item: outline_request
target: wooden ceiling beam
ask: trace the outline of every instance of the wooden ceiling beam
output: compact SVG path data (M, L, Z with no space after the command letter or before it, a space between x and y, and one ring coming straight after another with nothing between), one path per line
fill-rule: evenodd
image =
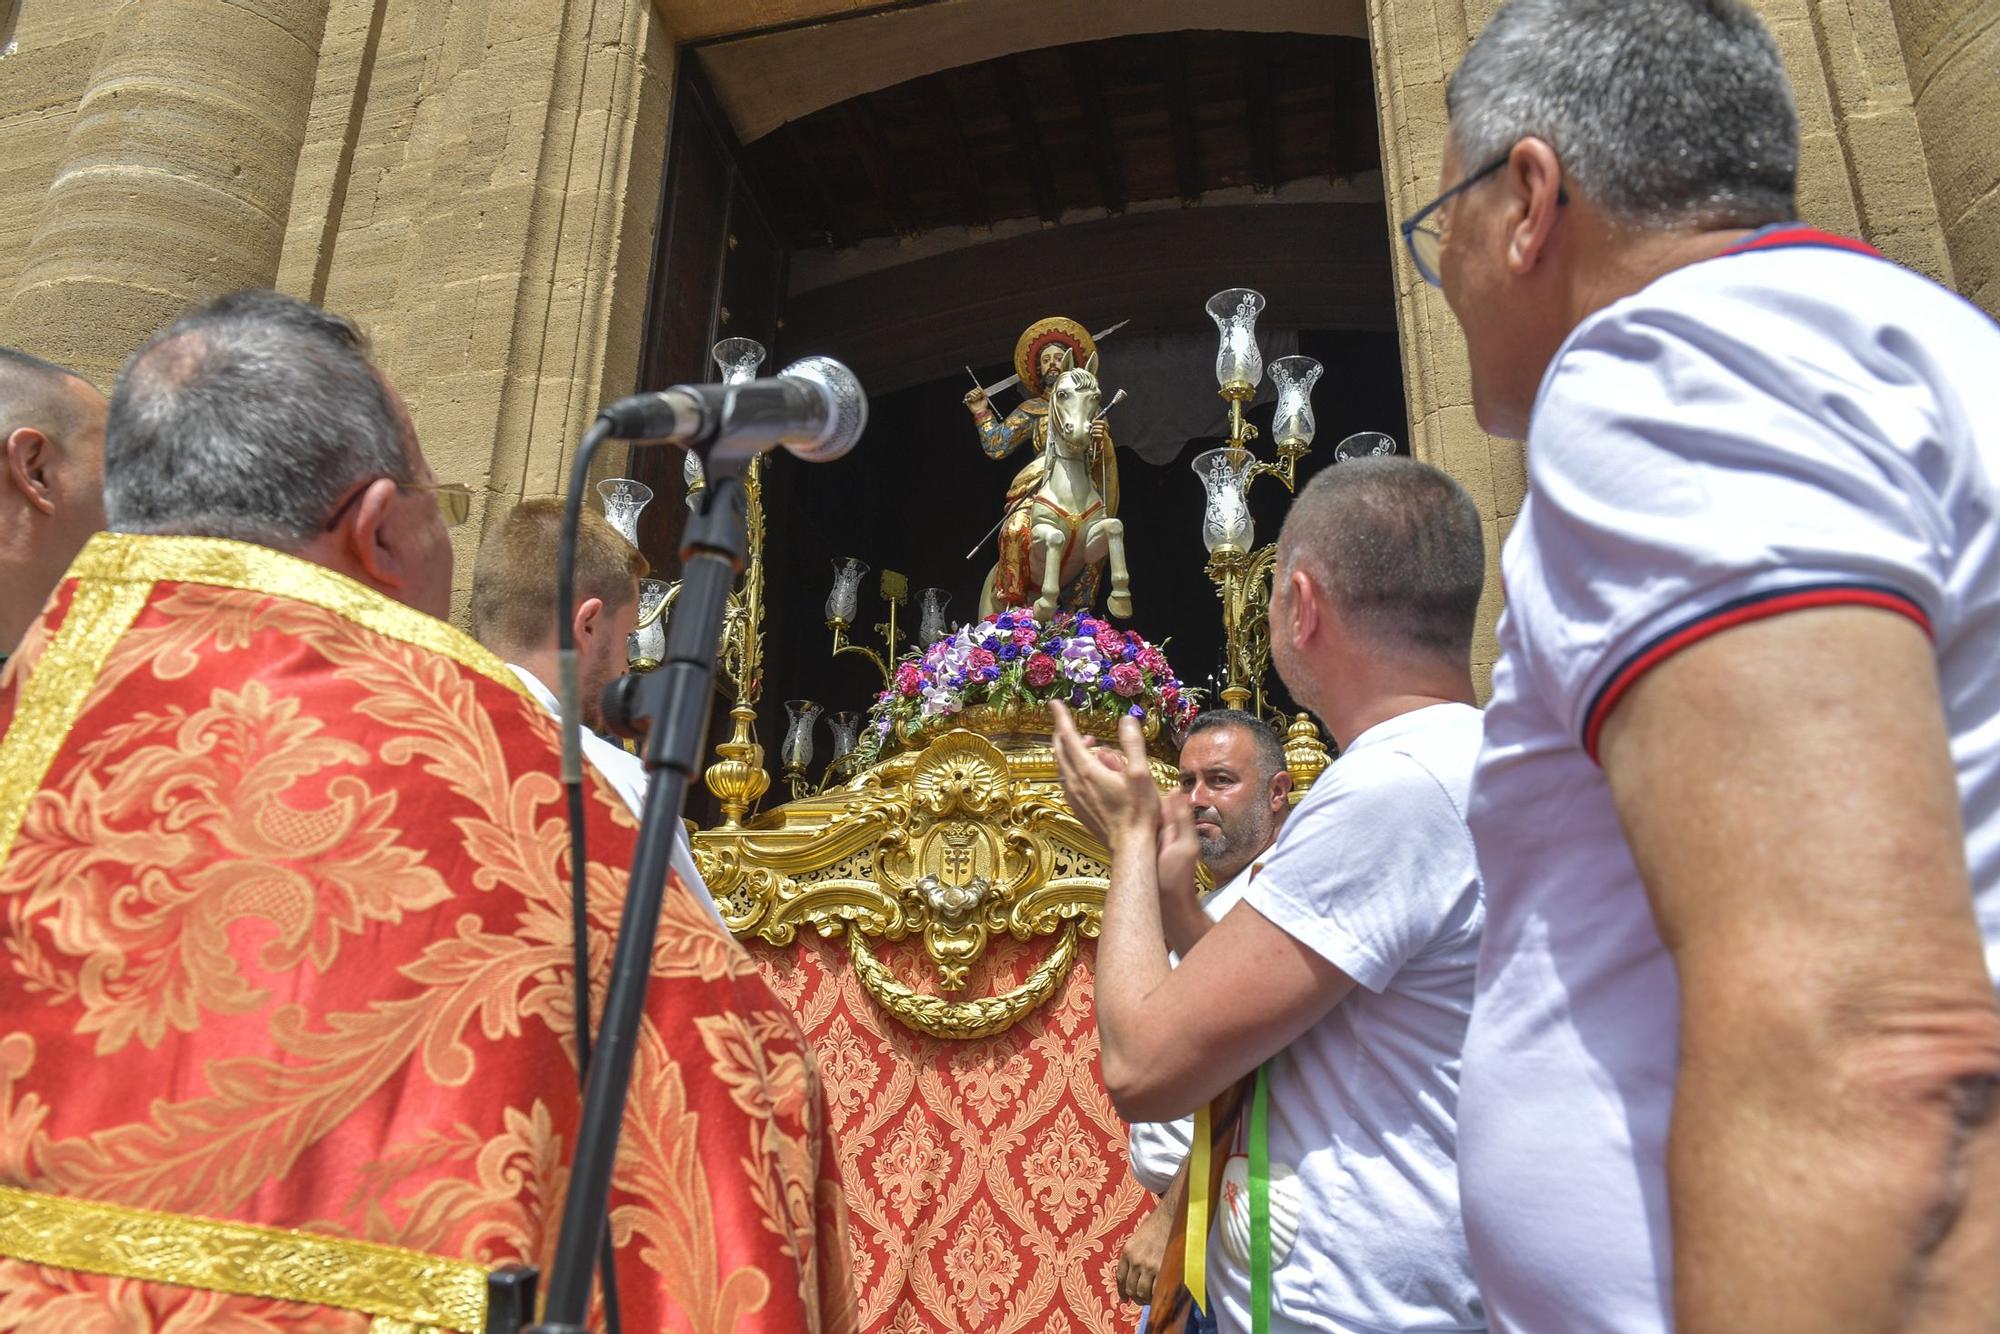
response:
M1078 98L1085 135L1090 145L1093 166L1103 207L1111 215L1123 214L1129 201L1118 151L1118 145L1103 97L1104 68L1095 43L1078 43L1065 48L1065 64Z
M908 236L919 229L892 150L883 131L870 96L864 93L841 104L848 137L895 233Z
M993 222L993 212L984 181L951 90L943 80L956 76L934 75L928 102L937 108L936 122L944 145L944 151L954 164L967 225L990 228Z
M840 249L851 243L855 238L838 199L829 186L819 164L817 156L806 141L801 122L793 121L780 130L796 169L807 183L818 208L821 231L830 247Z
M1265 194L1274 191L1278 184L1277 140L1278 128L1272 109L1279 69L1276 44L1281 39L1269 33L1243 34L1242 74L1246 108L1245 127L1249 139L1252 187Z
M1183 50L1177 32L1162 33L1165 94L1168 106L1177 191L1183 203L1190 204L1197 202L1203 192L1194 124L1194 115Z
M1039 216L1052 225L1060 220L1061 207L1044 145L1028 94L1025 73L1016 55L1010 53L995 60L995 74L1021 159L1035 197Z

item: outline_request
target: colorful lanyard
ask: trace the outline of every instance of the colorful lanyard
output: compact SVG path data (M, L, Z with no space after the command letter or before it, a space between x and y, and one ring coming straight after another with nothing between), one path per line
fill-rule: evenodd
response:
M1248 1132L1248 1180L1250 1200L1250 1261L1252 1334L1270 1334L1273 1265L1270 1211L1270 1175L1268 1137L1269 1081L1267 1064L1256 1070ZM1184 1236L1183 1284L1202 1311L1211 1311L1205 1289L1206 1260L1211 1210L1212 1117L1210 1105L1206 1104L1196 1110L1189 1165L1186 1230Z
M1267 1065L1257 1069L1249 1127L1249 1154L1251 1309L1253 1334L1268 1334L1271 1322L1271 1293L1273 1269L1269 1190L1268 1111L1269 1094Z

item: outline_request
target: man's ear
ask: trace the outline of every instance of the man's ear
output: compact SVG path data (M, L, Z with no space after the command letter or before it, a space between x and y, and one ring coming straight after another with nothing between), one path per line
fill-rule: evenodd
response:
M10 433L5 440L5 468L7 480L22 496L28 504L46 514L53 515L55 507L50 491L47 473L51 463L54 446L41 431L31 427L21 427Z
M1507 260L1510 269L1518 275L1532 271L1543 255L1558 218L1564 191L1561 163L1553 148L1544 140L1530 135L1515 144L1504 173L1512 194L1507 216Z
M1271 783L1271 808L1274 813L1282 813L1288 806L1289 795L1293 786L1293 778L1288 768L1280 767L1273 777Z
M602 598L590 597L575 606L572 621L575 642L580 646L591 641L601 627L604 604Z
M405 548L399 531L391 521L393 506L397 497L397 483L387 478L379 478L368 484L340 520L334 536L370 586L393 596L410 582L410 565L415 556Z
M1287 577L1291 585L1291 624L1286 630L1292 635L1294 647L1301 647L1313 637L1319 627L1321 591L1305 569L1296 567Z

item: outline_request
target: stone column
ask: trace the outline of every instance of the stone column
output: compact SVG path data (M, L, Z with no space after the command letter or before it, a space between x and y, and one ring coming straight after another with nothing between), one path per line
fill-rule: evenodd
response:
M1469 490L1481 512L1487 542L1487 584L1473 646L1474 678L1483 700L1498 649L1493 627L1501 604L1498 553L1526 492L1524 456L1519 443L1494 439L1479 429L1473 414L1468 360L1462 334L1439 292L1421 281L1397 234L1395 244L1398 316L1413 455L1450 471ZM1381 138L1387 223L1391 228L1437 194L1446 129L1445 82L1464 54L1469 36L1495 6L1474 0L1470 15L1465 0L1369 0L1370 36Z
M130 349L192 301L226 291L272 283L277 274L299 149L312 91L328 0L131 0L111 15L94 73L80 103L0 329L0 339L27 346L107 386Z
M1896 0L1891 6L1915 100L1917 123L1957 288L1989 313L2000 317L2000 72L2000 13L1989 0Z

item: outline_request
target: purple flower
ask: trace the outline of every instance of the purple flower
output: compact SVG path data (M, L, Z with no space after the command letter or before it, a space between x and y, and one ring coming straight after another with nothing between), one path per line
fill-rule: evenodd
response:
M1124 647L1122 651L1122 655L1123 660L1128 662L1136 660L1140 651L1136 645L1128 642Z
M1002 641L996 636L992 635L988 635L981 642L980 647L989 652L996 652Z
M1074 707L1081 707L1086 701L1087 697L1085 691L1080 687L1072 690L1070 702Z
M1143 720L1145 714L1145 710L1142 706L1134 705L1127 710L1128 715L1134 718Z
M997 652L998 659L1002 661L1013 661L1021 654L1020 646L1010 642L1003 644Z

